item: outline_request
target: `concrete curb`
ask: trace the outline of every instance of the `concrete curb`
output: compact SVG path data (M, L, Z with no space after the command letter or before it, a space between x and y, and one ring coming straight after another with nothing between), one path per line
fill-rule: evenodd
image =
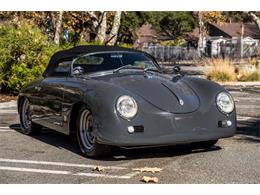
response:
M0 103L0 109L7 108L17 107L17 101L15 100L10 100L12 101Z
M260 82L258 81L254 82L216 82L219 83L220 85L229 86L259 86L260 88Z

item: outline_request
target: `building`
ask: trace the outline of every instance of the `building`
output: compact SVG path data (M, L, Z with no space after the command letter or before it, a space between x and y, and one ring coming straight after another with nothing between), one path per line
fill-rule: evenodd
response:
M208 26L208 35L210 36L217 37L217 36L230 39L235 38L239 38L243 33L243 37L250 37L254 39L260 40L260 31L256 24L254 23L247 23L243 24L244 31L242 28L242 24L240 23L232 23L216 24L210 23Z
M137 39L134 44L134 48L141 48L144 46L150 45L154 45L159 43L162 41L168 40L172 40L172 38L166 35L162 32L157 32L153 27L151 24L143 24L136 33L137 37Z
M245 57L249 57L257 55L259 47L260 35L260 31L257 25L253 23L244 23L246 24L236 23L214 24L210 23L212 24L208 24L208 36L206 40L205 54L210 57L223 57L227 56L232 58Z

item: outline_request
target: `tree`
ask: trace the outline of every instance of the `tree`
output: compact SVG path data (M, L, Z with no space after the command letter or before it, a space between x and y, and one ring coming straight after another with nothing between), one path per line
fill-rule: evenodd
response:
M53 32L53 26L50 15L51 15L52 12L48 12L26 11L3 11L5 12L0 12L0 17L3 21L10 22L16 24L26 21L26 22L37 26L51 39L54 37Z
M260 31L260 19L255 13L251 12L247 12L247 14L251 17L258 27Z
M116 11L114 16L113 25L112 23L112 28L108 37L107 44L110 45L115 45L115 44L117 40L119 30L121 22L121 11Z
M170 37L174 39L176 39L184 36L187 32L191 32L194 29L195 25L195 21L191 14L188 12L168 12L161 20L159 23L160 27L160 29L164 32Z
M203 40L207 33L207 25L210 23L215 23L219 24L224 23L226 19L222 11L201 12L200 11L198 12L193 12L193 16L197 21L199 28L198 48L199 55L201 54L201 50L204 48L203 45Z
M201 12L202 17L203 21L205 24L210 23L215 23L220 24L225 22L226 20L225 16L222 11L204 11L206 12Z
M10 22L0 25L0 54L1 58L0 65L0 85L1 91L7 91L11 90L13 92L20 89L26 84L31 81L36 79L41 75L49 61L50 56L55 52L58 48L49 41L47 36L43 34L41 30L35 25L29 24L25 22L20 22L19 25Z
M223 12L223 14L226 19L225 23L226 22L232 23L236 22L237 23L243 23L241 22L245 23L250 21L251 20L249 15L247 14L249 13L238 11L230 11L226 12Z
M95 41L103 43L106 41L106 37L107 25L107 11L106 13L105 11L101 13L100 19L100 23L97 29L97 34L95 40Z
M62 25L63 11L59 11L57 15L58 15L56 19L55 17L55 21L54 25L55 23L55 27L54 42L57 46L58 45L60 44L60 36Z
M133 44L137 37L136 34L137 29L144 23L144 21L141 15L141 12L123 12L121 16L121 22L118 35L118 41L122 43Z

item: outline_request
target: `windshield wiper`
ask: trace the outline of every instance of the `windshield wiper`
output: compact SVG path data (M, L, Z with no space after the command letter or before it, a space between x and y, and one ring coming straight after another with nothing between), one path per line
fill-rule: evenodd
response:
M144 69L144 72L155 72L160 73L162 72L158 69L150 68L148 67Z
M138 70L143 69L143 68L131 65L132 64L127 64L129 65L125 65L118 68L113 71L113 73L117 73L121 70L126 69L134 69Z

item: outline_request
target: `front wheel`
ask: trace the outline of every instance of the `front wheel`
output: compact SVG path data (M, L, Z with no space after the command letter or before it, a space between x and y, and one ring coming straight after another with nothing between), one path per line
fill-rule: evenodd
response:
M31 119L31 106L29 100L26 98L25 97L22 101L20 108L20 125L22 132L23 133L27 135L35 134L41 130L41 126L32 122Z
M86 106L82 106L80 110L79 109L79 114L77 118L76 126L77 132L77 138L80 149L82 153L88 157L92 157L103 156L109 154L110 150L110 147L108 146L97 143L97 140L94 132L93 131L93 117L91 112Z

